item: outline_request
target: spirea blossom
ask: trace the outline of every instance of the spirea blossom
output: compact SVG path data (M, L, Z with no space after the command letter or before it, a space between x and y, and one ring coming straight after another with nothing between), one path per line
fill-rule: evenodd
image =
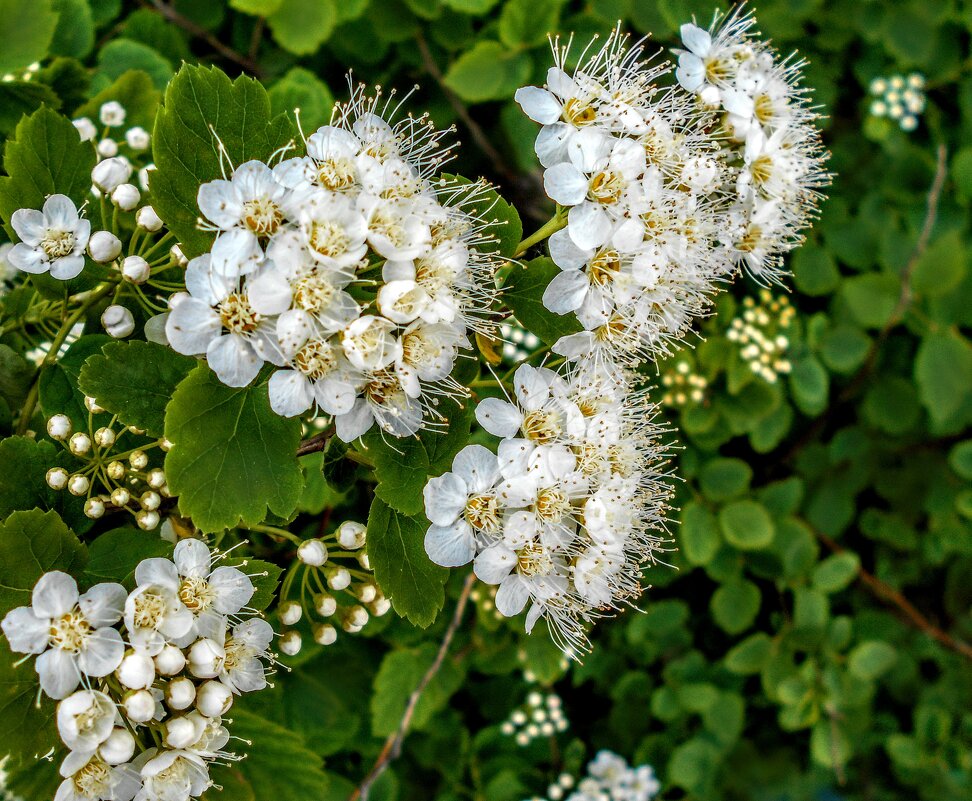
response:
M10 222L21 241L6 254L7 261L19 270L32 274L47 273L58 280L68 280L77 276L84 268L84 253L90 234L90 222L80 216L74 203L65 195L55 194L48 197L40 211L33 209L19 209L12 214Z
M471 333L493 331L494 274L498 263L491 226L477 210L490 190L484 183L464 184L433 177L451 154L442 142L446 132L436 130L425 116L396 119L399 107L358 87L347 104L336 107L331 122L305 139L305 154L271 166L254 160L239 166L229 177L202 185L198 198L204 226L217 234L210 252L190 262L186 277L187 295L175 296L165 328L170 345L182 353L205 356L221 381L231 386L247 386L266 362L276 367L269 379L270 406L285 417L317 412L333 416L338 436L349 442L376 425L393 436L407 436L442 420L436 409L438 396L466 393L450 376L461 349L469 346Z

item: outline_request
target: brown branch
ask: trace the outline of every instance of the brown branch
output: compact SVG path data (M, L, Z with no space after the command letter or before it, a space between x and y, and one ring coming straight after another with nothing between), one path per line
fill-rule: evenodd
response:
M265 18L261 16L256 19L251 35L250 44L248 51L247 57L250 61L256 63L256 61L265 26Z
M461 622L470 594L475 582L475 575L470 573L466 579L456 605L452 619L446 631L434 660L409 698L405 710L398 727L386 740L373 766L365 778L349 797L347 801L367 801L370 790L374 783L400 754L403 742L420 699L426 688L441 668L453 638Z
M863 568L858 567L858 580L877 598L897 608L906 621L947 648L972 661L972 646L960 639L955 638L934 624L909 601L904 595ZM815 535L826 547L835 553L841 553L848 550L819 530L813 529Z
M171 6L161 0L147 0L164 17L193 36L204 41L226 59L232 61L259 78L263 78L263 70L256 61L239 53L221 41L217 36L183 15Z
M301 441L296 452L298 457L324 450L334 433L333 425L309 438Z

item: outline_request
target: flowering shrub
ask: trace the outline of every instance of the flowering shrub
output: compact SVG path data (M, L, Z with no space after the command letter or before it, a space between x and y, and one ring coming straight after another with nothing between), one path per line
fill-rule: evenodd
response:
M673 0L650 3L548 0L152 0L10 0L2 5L0 220L0 453L0 731L0 792L25 801L134 801L460 798L639 801L660 798L960 798L969 791L968 696L972 353L964 237L969 197L967 14L954 4L769 1L757 9Z

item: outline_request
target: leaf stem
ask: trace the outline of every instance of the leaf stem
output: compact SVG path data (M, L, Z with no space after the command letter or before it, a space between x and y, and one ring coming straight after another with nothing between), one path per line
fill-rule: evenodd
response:
M557 210L553 217L538 230L520 242L514 254L514 258L518 258L524 254L530 248L548 238L554 233L566 227L568 221L567 218L566 210L558 206Z

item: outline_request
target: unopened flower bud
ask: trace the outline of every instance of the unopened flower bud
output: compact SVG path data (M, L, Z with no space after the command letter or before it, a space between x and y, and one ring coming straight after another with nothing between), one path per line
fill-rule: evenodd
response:
M111 158L117 156L118 152L118 145L116 141L109 137L107 137L100 140L97 144L96 148L99 156L103 158Z
M93 414L103 413L105 410L99 405L94 397L88 396L84 396L84 406Z
M105 511L105 506L103 501L99 498L89 498L85 503L83 509L85 515L91 519L98 519L102 517Z
M129 432L140 436L146 434L145 430L137 427L133 425L128 425L127 429ZM138 453L144 455L140 450ZM147 465L147 459L146 462Z
M109 765L118 765L126 763L132 758L135 748L135 740L128 730L121 727L116 727L112 731L107 740L99 747L98 752L102 759Z
M130 455L129 460L132 467L136 470L142 470L148 465L148 458L144 451L136 450Z
M371 570L370 559L366 552L360 552L357 556L357 560L360 566L365 570Z
M129 336L134 330L135 325L132 313L126 307L119 305L111 305L106 308L101 317L101 322L104 329L109 336L120 339Z
M136 208L141 199L141 194L136 186L130 183L124 183L115 188L111 194L111 199L113 204L123 211L130 211Z
M298 548L297 554L300 561L307 565L317 567L324 565L328 557L328 552L324 543L318 539L310 539L302 542Z
M139 502L143 509L151 511L158 509L161 501L159 494L153 491L145 491L140 497Z
M114 189L128 181L132 173L132 168L128 160L118 157L104 159L97 164L92 171L92 182L105 193L112 193Z
M364 546L366 539L366 526L357 521L345 521L337 529L336 536L339 543L342 547L348 550L356 550Z
M302 640L300 633L295 630L291 630L283 634L279 639L279 645L280 649L284 654L292 656L297 654L301 650Z
M147 483L154 489L158 489L166 483L165 472L160 468L153 468L147 475Z
M204 638L196 641L189 650L188 663L190 673L198 678L209 679L218 676L220 666L225 655L222 647L212 640Z
M386 597L380 597L368 604L368 608L374 617L381 617L389 611L391 607L391 603Z
M144 151L149 147L150 141L150 134L143 128L139 126L135 126L126 131L125 136L126 142L131 149L138 151Z
M122 264L121 271L124 279L131 283L139 285L145 283L149 278L151 274L151 269L148 263L143 257L137 255L133 255L125 258Z
M69 477L67 470L61 467L56 467L48 470L46 474L46 482L52 489L59 490L63 490L67 485Z
M81 141L93 141L97 134L97 130L93 122L88 117L83 117L71 121L79 134Z
M107 427L97 429L94 435L94 442L101 448L109 448L115 443L116 437L115 432L111 429Z
M79 474L75 474L69 478L67 485L69 492L76 496L81 496L87 494L90 486L90 481L86 476Z
M163 438L159 445L160 449L164 452L168 452L172 448L173 444L169 439Z
M158 526L160 519L158 512L144 509L136 513L135 517L138 527L143 530L153 530Z
M123 487L117 487L111 494L111 500L114 505L118 507L124 507L129 503L131 496L129 490Z
M314 639L316 643L325 646L332 644L337 640L337 632L334 626L327 624L319 624L314 627Z
M156 711L156 703L152 693L144 689L126 695L122 703L123 710L128 719L135 723L146 723L152 720Z
M192 745L199 739L200 731L196 724L185 715L171 718L164 723L165 734L164 738L165 744L174 749L184 749Z
M116 481L121 480L125 475L126 471L122 462L115 460L106 465L106 471L109 478Z
M47 421L47 430L49 435L55 440L62 441L71 435L72 429L72 424L70 418L63 414L55 414Z
M181 248L177 243L170 248L170 256L175 263L184 267L188 264L188 260L185 256Z
M337 603L333 596L323 593L316 596L315 601L315 608L318 614L324 617L328 617L334 614L337 609Z
M100 263L106 263L112 261L120 255L122 247L121 241L112 233L108 231L97 231L91 235L88 244L88 252L93 261Z
M185 667L186 661L185 655L181 649L168 643L154 658L156 670L161 676L172 676L178 674Z
M356 605L347 609L344 615L344 622L358 629L362 628L369 620L369 615L367 611L363 606Z
M351 574L346 568L332 566L325 569L325 576L329 588L336 591L344 590L351 584Z
M195 704L200 713L210 718L219 717L228 712L233 703L233 693L223 682L210 680L202 684L198 689Z
M352 587L351 591L355 598L366 604L374 601L377 597L377 589L375 585L370 583L363 583Z
M278 612L281 623L287 626L293 626L301 619L303 610L301 604L295 601L286 601L280 605Z
M86 454L91 448L91 439L85 432L77 432L70 437L69 444L69 448L72 453L79 456Z
M152 658L143 653L137 652L131 652L125 655L115 672L117 678L124 687L131 689L145 689L151 686L155 678L155 666Z
M152 206L146 205L139 209L136 215L136 222L138 226L150 232L155 232L161 229L163 222Z
M153 164L149 164L138 171L138 177L139 183L144 192L149 190L150 176L156 170L156 166Z
M118 127L124 124L126 117L126 109L117 101L112 100L102 104L99 110L99 118L103 125L110 127Z
M165 691L166 702L170 709L178 711L188 708L193 704L196 694L196 687L193 681L185 676L171 680L166 686Z

